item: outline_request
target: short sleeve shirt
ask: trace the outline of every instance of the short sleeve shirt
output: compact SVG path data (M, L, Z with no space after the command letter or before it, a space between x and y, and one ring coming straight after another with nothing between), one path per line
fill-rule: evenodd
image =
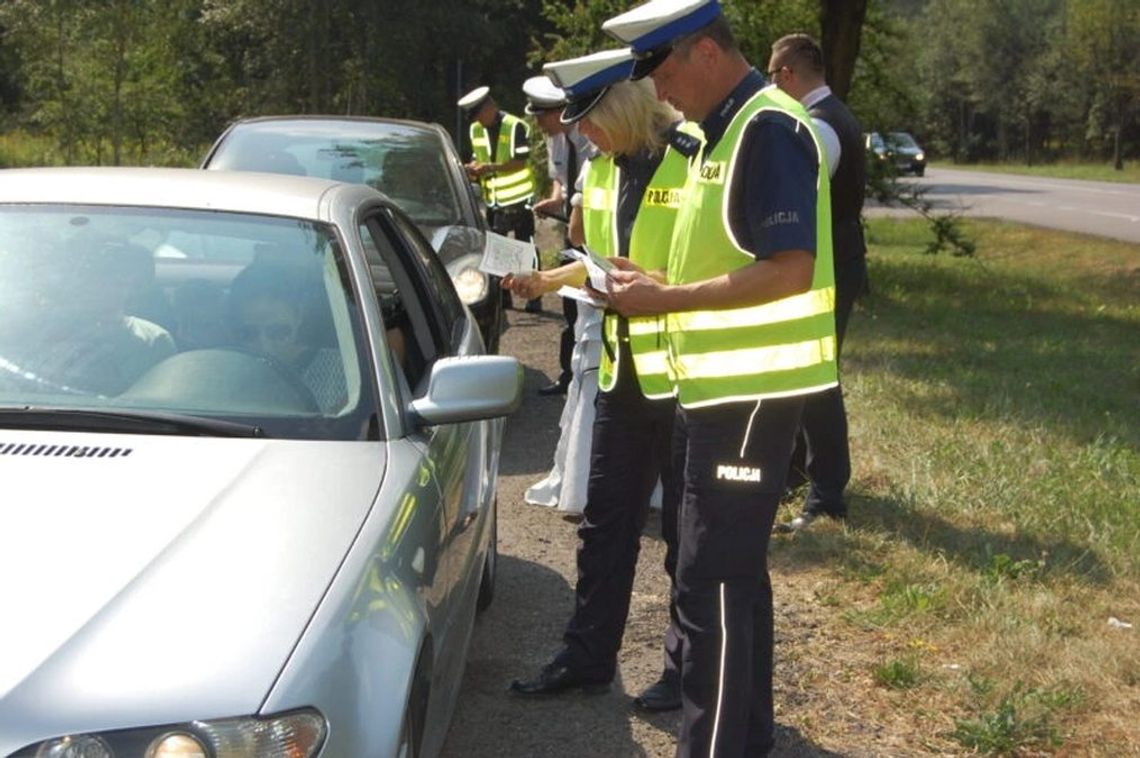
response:
M759 260L787 250L806 250L814 255L816 247L816 211L818 160L814 142L808 129L797 120L780 112L762 112L745 128L730 190L729 221L732 233L743 248ZM753 69L701 125L707 141L706 154L719 142L732 119L748 99L765 86L764 77Z

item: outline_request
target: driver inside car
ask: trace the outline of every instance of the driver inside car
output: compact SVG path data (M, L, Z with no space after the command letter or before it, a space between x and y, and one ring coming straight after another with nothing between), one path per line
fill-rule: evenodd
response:
M315 285L298 265L256 262L239 273L232 282L228 302L229 321L238 345L249 352L268 358L298 379L310 392L321 412L327 415L336 414L347 402L347 388L341 354L338 348L316 344L307 311L312 310L311 301L305 294Z

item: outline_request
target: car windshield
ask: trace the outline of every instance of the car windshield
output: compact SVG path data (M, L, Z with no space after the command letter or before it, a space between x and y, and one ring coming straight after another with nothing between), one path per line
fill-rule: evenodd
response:
M210 419L251 425L270 437L357 439L374 402L362 366L362 331L338 240L331 228L303 220L243 214L162 209L82 206L0 205L0 382L0 409L76 409Z
M909 133L901 132L896 132L888 134L888 141L893 148L917 148L918 146L916 141Z
M435 227L459 223L461 216L459 201L448 166L449 157L438 135L429 130L408 125L350 121L336 122L315 120L289 123L257 122L237 126L228 133L208 162L209 168L296 174L370 185L388 195L421 227Z

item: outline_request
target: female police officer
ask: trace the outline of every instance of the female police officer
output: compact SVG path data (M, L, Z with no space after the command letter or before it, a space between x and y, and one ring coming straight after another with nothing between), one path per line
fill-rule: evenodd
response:
M607 312L603 325L604 344L593 434L587 502L580 526L575 610L565 630L563 649L533 679L513 682L511 690L522 695L550 694L572 689L603 691L614 677L649 500L659 475L665 483L663 529L668 546L675 545L676 513L669 454L674 406L665 367L660 318L627 319ZM572 232L599 255L628 257L644 269L664 271L680 186L688 173L688 156L696 154L700 140L678 128L679 114L656 99L649 82L627 82L633 63L628 50L604 52L545 66L546 72L568 95L563 121L580 121L580 130L602 151L588 165ZM660 711L680 707L678 637L672 628L666 642L666 674L634 701L641 708ZM587 269L580 262L504 282L505 286L526 297L585 282ZM676 557L670 548L666 568Z

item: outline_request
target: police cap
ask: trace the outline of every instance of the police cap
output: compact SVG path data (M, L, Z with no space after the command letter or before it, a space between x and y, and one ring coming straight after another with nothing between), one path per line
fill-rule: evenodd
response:
M490 88L486 86L481 86L472 90L466 94L457 101L457 105L462 109L467 116L471 117L478 113L479 108L490 98Z
M525 112L532 115L539 112L555 110L561 110L566 104L566 97L562 89L555 85L548 76L542 75L528 78L523 84L522 88L527 99L527 103L525 107Z
M717 18L722 11L718 0L651 0L604 22L602 30L631 47L636 62L631 78L640 79L649 74L668 57L677 39L701 29Z
M628 47L618 50L604 51L581 57L544 65L544 70L555 84L561 87L566 95L567 103L561 118L562 123L573 123L581 119L597 104L612 85L629 79L635 61Z

